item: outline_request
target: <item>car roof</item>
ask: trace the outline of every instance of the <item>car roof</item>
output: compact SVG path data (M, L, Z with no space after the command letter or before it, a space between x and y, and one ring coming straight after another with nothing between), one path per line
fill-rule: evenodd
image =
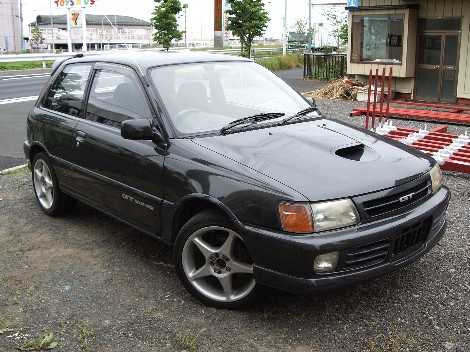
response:
M251 60L241 57L203 52L188 52L140 51L125 51L121 52L93 55L88 55L85 53L82 55L78 55L71 59L67 60L67 63L86 62L103 62L121 64L132 66L139 68L142 72L146 72L147 69L151 67L178 64L205 62L224 62L245 61L250 62Z

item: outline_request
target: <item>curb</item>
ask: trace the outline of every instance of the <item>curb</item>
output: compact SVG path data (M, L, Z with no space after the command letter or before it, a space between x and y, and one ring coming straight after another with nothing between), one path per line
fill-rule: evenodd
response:
M10 168L4 170L0 170L0 175L6 175L22 169L27 168L27 164L24 164L22 165Z

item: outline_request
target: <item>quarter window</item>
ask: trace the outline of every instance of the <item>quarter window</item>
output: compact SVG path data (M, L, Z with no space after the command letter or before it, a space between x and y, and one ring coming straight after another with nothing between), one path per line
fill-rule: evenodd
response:
M136 82L123 74L101 70L96 72L90 91L86 115L86 119L114 127L120 128L122 122L126 120L138 118L148 118L152 116L150 109L147 103L142 90Z
M404 21L404 15L375 15L373 16L353 16L352 39L352 47L351 58L352 62L360 62L358 61L373 62L402 63L403 47Z
M89 75L91 68L91 64L73 64L65 67L59 74L49 89L43 104L45 108L78 117L82 115L84 100L84 94Z

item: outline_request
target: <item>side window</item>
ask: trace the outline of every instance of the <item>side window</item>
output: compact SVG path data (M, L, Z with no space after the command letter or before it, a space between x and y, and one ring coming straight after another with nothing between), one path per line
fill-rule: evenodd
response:
M74 116L81 116L83 107L84 94L89 75L91 68L91 64L69 64L59 74L51 85L47 93L43 106L48 109L60 112Z
M128 77L120 73L102 70L98 70L95 75L91 86L86 114L86 119L114 127L120 128L122 122L126 120L140 118L148 118L152 116L150 109L147 103L142 90L139 84Z

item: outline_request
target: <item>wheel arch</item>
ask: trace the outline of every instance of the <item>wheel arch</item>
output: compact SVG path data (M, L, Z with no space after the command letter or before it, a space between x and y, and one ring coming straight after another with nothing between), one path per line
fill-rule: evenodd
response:
M42 144L38 143L34 143L29 147L28 156L27 156L30 163L34 160L34 158L38 153L42 152L48 156L49 158L50 154L47 151L47 150Z
M216 212L226 217L232 221L236 227L238 222L236 217L227 206L215 198L205 195L198 194L196 195L191 195L184 198L176 210L174 214L170 242L173 245L180 230L188 220L195 216L195 215L205 211L211 211Z

